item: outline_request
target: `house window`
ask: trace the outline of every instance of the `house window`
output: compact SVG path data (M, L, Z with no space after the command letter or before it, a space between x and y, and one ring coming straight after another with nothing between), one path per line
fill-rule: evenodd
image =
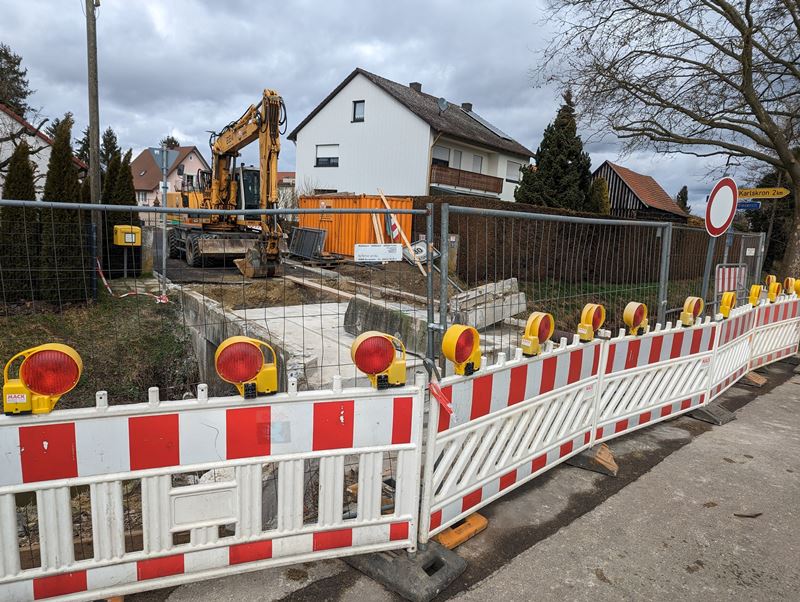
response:
M482 159L484 158L478 155L473 155L473 162L472 171L476 173L482 173Z
M462 157L462 151L453 149L453 158L451 166L456 169L461 169Z
M137 200L137 204L141 206L146 205L147 203L147 191L137 191L136 194Z
M338 167L339 163L339 144L330 144L326 145L316 145L316 167Z
M353 102L353 107L352 122L363 122L364 120L365 100L358 100Z
M432 151L432 166L440 166L449 167L450 149L438 145L434 145Z
M186 186L190 188L193 187L194 183L194 176L192 175L187 175L185 176Z
M507 164L506 177L506 181L514 183L518 183L520 181L521 173L520 175L521 164L513 161L508 161Z

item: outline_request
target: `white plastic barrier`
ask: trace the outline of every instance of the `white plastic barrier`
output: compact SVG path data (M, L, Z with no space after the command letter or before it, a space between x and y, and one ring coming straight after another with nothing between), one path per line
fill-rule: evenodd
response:
M736 382L743 377L748 370L751 354L751 341L757 310L748 304L732 310L728 319L719 323L715 356L713 363L713 371L709 395L709 402L716 398Z
M554 351L551 344L541 356L523 359L519 350L514 360L506 362L502 355L498 363L468 377L456 376L443 379L442 391L452 401L453 415L446 413L435 402L431 406L426 443L426 457L420 527L420 542L424 543L433 535L495 499L589 446L594 416L594 400L602 343L596 341L586 344L574 343Z
M688 411L704 403L707 393L717 325L708 319L691 327L667 325L666 329L658 329L640 336L622 336L606 342L604 368L600 377L596 421L595 442L603 441Z
M751 370L768 364L797 352L800 339L800 300L796 295L778 297L775 303L764 303L756 308L755 326L752 336L752 352L749 364Z
M156 389L150 403L108 407L103 393L98 394L98 408L58 411L42 416L0 416L0 602L11 602L58 597L65 600L91 600L301 561L416 546L422 430L422 381L413 386L387 390L358 389L289 393L249 400L237 397L159 402ZM17 506L19 494L35 497L38 520L38 566L25 566L19 545ZM92 552L89 558L76 559L73 532L76 490L89 488ZM346 458L357 470L357 511L346 517L343 510ZM390 457L393 467L394 506L386 507L384 469ZM140 530L131 537L130 512L141 512ZM220 477L193 482L182 477L209 471ZM274 493L273 505L267 509L262 490ZM132 506L128 498L132 487L142 494ZM304 520L304 509L312 509L313 520ZM318 474L318 483L308 480L308 473Z

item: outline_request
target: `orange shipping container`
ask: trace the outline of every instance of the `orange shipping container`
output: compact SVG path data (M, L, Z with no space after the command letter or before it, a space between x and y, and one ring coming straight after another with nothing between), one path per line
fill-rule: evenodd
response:
M377 242L392 242L386 230L385 214L377 214L379 227L382 240L377 240L372 219L373 213L354 213L350 214L299 214L299 227L322 229L327 231L324 248L325 252L353 257L355 244L373 244ZM385 209L380 196L354 195L350 196L299 197L299 207L303 209L332 208L375 209ZM413 200L408 197L386 197L391 209L409 210L413 208ZM412 241L412 214L398 214L395 218L411 243ZM399 236L397 242L401 242Z

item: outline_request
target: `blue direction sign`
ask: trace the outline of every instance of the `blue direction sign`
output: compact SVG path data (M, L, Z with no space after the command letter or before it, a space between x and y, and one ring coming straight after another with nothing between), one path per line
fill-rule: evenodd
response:
M756 210L761 208L761 201L744 201L740 200L737 205L737 211Z

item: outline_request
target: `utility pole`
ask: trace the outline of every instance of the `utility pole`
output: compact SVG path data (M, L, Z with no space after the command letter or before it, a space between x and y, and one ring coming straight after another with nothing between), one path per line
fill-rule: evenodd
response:
M85 0L85 11L87 31L88 92L89 104L89 133L90 155L90 182L91 204L100 204L101 188L100 175L99 110L96 23L96 16L95 9L100 5L100 0ZM102 223L100 211L93 211L92 216L97 244L95 245L98 257L102 259Z

